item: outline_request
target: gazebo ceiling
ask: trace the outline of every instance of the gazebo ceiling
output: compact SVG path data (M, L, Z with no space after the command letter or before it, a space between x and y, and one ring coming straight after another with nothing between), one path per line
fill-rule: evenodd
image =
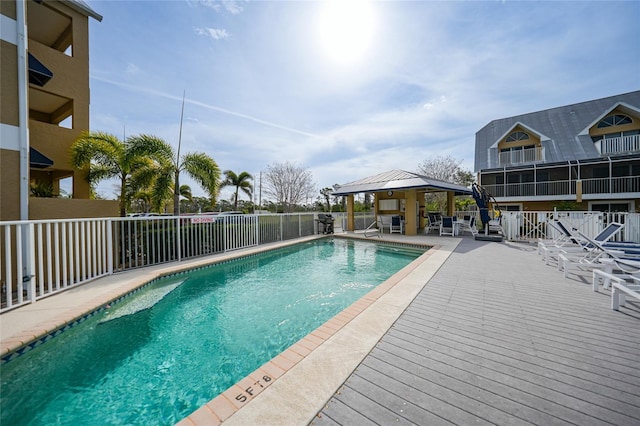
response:
M393 170L383 173L340 185L331 195L346 195L360 193L380 192L392 190L399 191L412 189L430 192L454 191L456 195L471 195L473 191L463 186L431 178L426 176L402 170Z

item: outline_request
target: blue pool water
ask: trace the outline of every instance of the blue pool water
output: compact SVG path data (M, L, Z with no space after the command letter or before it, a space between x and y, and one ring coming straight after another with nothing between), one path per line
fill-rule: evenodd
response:
M366 242L357 242L335 238L300 244L157 280L140 291L3 366L1 372L0 425L86 425L173 424L188 415L322 324L419 256L423 251Z

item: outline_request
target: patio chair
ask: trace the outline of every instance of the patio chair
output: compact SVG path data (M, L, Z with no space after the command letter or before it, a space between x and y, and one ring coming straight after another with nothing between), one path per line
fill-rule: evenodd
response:
M569 269L602 268L603 261L600 259L610 259L626 261L631 260L636 261L640 261L640 249L634 243L626 246L622 242L612 246L605 246L600 242L587 236L580 231L577 232L581 239L585 240L588 244L583 244L583 252L571 252L561 251L558 256L558 270L563 270L564 276L567 277ZM612 261L607 261L604 263L609 263Z
M627 295L640 301L640 262L637 262L636 272L632 274L615 274L596 269L593 272L593 291L598 293L598 284L601 279L603 283L603 287L611 286L611 310L618 310L625 305Z
M555 238L548 238L546 239L540 238L537 240L538 248L538 254L543 254L543 248L548 247L552 247L556 246L559 247L563 246L567 244L572 244L577 243L577 240L574 242L575 237L570 230L570 227L566 226L561 220L557 219L552 220L547 222L549 227L556 231L557 235Z
M558 243L549 245L544 244L538 249L542 256L542 260L548 265L550 261L559 255L559 253L582 253L587 252L595 246L589 243L581 232L574 233L562 222L558 220L554 223L548 222L563 234L564 238ZM610 242L607 241L619 233L623 229L624 225L613 221L592 239L604 245L613 247L619 245L625 245L630 243Z
M440 222L439 235L441 236L445 235L449 235L454 236L455 234L454 221L453 217L442 217L441 224Z
M434 231L439 232L440 228L441 220L441 215L438 213L428 213L428 223L426 228L425 229L425 233L428 233L433 230Z
M378 215L378 225L380 228L381 232L385 232L384 231L386 227L391 233L390 229L391 227L391 217L387 215Z
M400 233L404 233L404 226L403 222L400 217L401 216L392 216L391 221L390 229L390 233L396 233L394 232Z
M466 220L461 223L462 227L461 232L465 232L467 231L471 233L474 236L478 234L478 231L475 224L476 220L476 216L470 216L469 220L467 222Z

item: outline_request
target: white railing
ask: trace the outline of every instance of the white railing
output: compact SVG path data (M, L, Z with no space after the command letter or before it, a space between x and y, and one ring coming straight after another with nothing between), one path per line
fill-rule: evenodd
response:
M500 222L506 239L512 241L536 241L540 239L556 238L556 229L547 223L555 218L561 219L573 228L578 229L586 235L592 237L596 235L611 222L617 222L625 225L621 233L615 236L614 241L631 241L640 243L640 213L630 213L622 212L618 213L587 211L500 211L502 217ZM374 220L373 213L367 212L360 212L355 214L356 231L364 229ZM483 229L479 211L475 210L469 211L457 211L453 213L460 220L464 220L471 216L476 216L476 226L478 230ZM346 214L343 219L346 230Z
M536 148L519 149L502 152L499 153L499 165L501 166L519 164L537 162L544 160L544 147L534 147Z
M0 313L35 301L102 276L121 271L218 253L316 234L318 230L315 213L298 214L158 217L82 219L0 222L0 281L2 285ZM502 212L501 224L506 238L513 241L555 237L555 230L547 223L553 218L562 218L572 226L593 237L612 221L626 225L615 240L640 242L640 213L624 213L527 211L523 212ZM355 229L364 229L376 219L372 212L355 213ZM336 229L346 229L346 213L334 213ZM479 214L475 211L456 212L457 217ZM480 217L476 216L477 228L482 228Z
M317 232L314 213L300 214L193 216L169 217L159 216L149 217L0 222L0 281L2 288L0 313L111 273L218 253L311 235Z
M640 213L620 213L600 212L560 211L526 212L520 211L518 212L502 212L502 226L506 239L513 241L535 241L539 239L552 239L558 236L557 230L548 223L554 219L561 219L572 228L579 230L587 236L594 237L610 223L615 222L622 223L624 227L621 232L614 237L612 241L627 241L640 242Z
M0 222L0 237L2 241L0 248L1 257L0 280L2 284L2 298L0 312L18 305L33 301L110 273L113 264L110 254L112 250L111 226L110 219L73 219L69 220Z
M629 153L636 152L640 152L640 135L631 135L619 137L602 139L598 141L600 153L604 155L611 154Z
M497 198L502 197L524 197L547 196L572 195L576 195L576 180L562 180L560 181L538 182L491 185L484 185L484 188L493 196ZM640 192L640 176L628 176L623 177L588 179L582 179L582 194L635 193Z

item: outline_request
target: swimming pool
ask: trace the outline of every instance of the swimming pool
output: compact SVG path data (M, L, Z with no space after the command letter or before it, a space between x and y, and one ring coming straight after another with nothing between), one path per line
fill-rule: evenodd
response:
M392 246L338 239L324 239L241 259L155 281L142 291L3 366L2 373L2 424L173 424L193 411L291 345L416 258L423 252Z

